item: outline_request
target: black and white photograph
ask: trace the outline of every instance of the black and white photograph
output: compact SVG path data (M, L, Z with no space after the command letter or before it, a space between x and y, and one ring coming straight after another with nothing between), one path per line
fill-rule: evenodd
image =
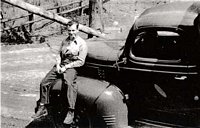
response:
M0 121L1 123L0 128L200 128L200 11L200 0L1 0L0 16L1 22L1 61L0 72L1 84L0 88L1 114Z

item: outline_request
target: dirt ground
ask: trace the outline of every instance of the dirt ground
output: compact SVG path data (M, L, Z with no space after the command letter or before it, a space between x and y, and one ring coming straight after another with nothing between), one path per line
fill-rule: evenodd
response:
M39 96L39 84L41 80L52 66L55 62L53 55L45 43L41 44L33 43L35 44L17 45L1 46L1 128L20 128L24 127L28 124L31 119L30 116L34 114L34 110L35 104ZM152 1L152 3L148 2L144 2L147 0L141 0L140 2L136 2L133 0L126 0L122 1L118 0L111 0L103 5L106 10L104 16L105 33L109 34L114 39L119 39L120 41L116 42L112 42L108 44L115 48L119 48L125 41L127 35L130 28L133 23L135 16L139 15L144 9L152 6L156 6L158 2ZM50 44L55 48L56 48L65 37L64 35L51 36L45 40ZM137 126L140 127L151 127L149 126ZM85 36L84 34L81 35Z

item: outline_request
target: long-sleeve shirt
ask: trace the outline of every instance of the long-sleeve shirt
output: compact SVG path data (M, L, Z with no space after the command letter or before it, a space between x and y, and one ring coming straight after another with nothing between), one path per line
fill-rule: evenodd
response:
M81 37L77 36L76 37L73 41L69 40L69 37L65 39L62 43L59 51L60 53L61 62L60 63L61 66L67 66L68 68L72 68L79 67L83 65L84 65L86 56L87 56L88 48L86 43Z

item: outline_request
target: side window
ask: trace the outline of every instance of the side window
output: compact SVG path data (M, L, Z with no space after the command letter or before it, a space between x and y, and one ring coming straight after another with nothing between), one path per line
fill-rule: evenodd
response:
M147 59L151 61L151 59L155 61L155 59L158 60L168 60L176 62L181 59L181 54L180 39L180 35L177 33L169 31L146 31L138 33L138 34L133 41L131 49L130 54L133 59L139 59L137 58L143 59L141 58Z
M152 33L145 32L141 32L143 33L139 33L136 37L133 43L132 48L132 53L137 57L153 58L155 58L155 52L156 52L155 50L156 46L154 45L158 44L157 41L157 37L156 33L154 33L150 32Z

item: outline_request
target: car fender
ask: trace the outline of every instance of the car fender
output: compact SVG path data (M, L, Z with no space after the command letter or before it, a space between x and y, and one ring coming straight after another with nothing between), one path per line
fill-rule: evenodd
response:
M77 81L78 87L78 99L81 100L79 99L83 100L87 107L88 108L96 107L96 116L102 119L106 125L106 127L113 128L123 128L128 127L128 112L126 103L124 101L124 96L120 89L114 85L113 85L108 82L100 80L89 78L83 77L79 77Z
M106 89L109 85L109 83L105 81L101 81L96 79L84 77L79 77L77 78L78 90L78 100L81 100L85 102L87 106L87 107L91 107L95 102L104 90L106 90Z
M124 128L128 126L128 112L126 103L124 101L124 96L121 92L116 86L112 85L111 85L102 93L96 101L95 104L97 104L97 116L98 116L102 117L106 124L106 126L110 126L109 128L111 127L116 128Z

